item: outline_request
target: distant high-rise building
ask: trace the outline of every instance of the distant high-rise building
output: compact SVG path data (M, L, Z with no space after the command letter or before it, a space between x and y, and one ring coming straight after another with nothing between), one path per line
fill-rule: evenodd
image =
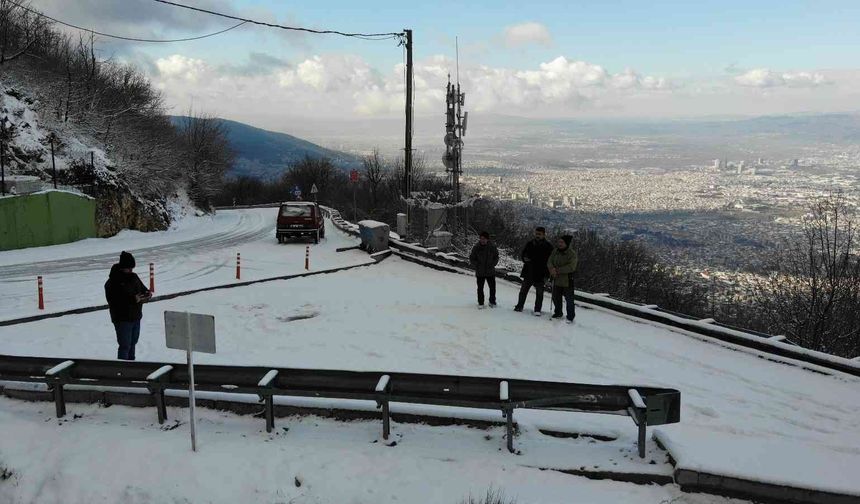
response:
M713 162L713 168L718 170L721 169L722 165L722 161L719 159L714 159Z
M799 164L798 159L792 159L790 165L791 168L798 168Z

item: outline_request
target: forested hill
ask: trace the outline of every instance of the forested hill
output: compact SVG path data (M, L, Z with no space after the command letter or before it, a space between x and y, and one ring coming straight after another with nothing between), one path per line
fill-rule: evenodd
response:
M273 179L279 177L286 169L288 165L306 157L315 158L328 158L338 167L347 169L360 166L360 160L357 156L325 148L315 144L288 134L265 130L239 122L225 119L217 119L223 126L231 146L237 155L232 168L228 172L228 176L249 176L261 179ZM170 116L175 125L183 120L184 116Z

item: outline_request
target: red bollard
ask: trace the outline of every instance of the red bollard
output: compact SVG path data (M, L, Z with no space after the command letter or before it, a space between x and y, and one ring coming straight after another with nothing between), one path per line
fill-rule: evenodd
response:
M149 288L150 292L154 294L155 292L155 284L154 265L153 263L149 263Z
M38 292L38 310L44 310L44 306L43 285L43 281L42 276L37 276Z
M237 253L236 264L236 278L238 281L241 277L240 268L240 253Z
M306 246L305 268L307 270L309 270L309 246Z

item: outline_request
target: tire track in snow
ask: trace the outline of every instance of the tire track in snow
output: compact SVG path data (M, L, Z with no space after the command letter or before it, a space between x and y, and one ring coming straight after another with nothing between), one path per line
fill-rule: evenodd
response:
M274 224L255 215L243 214L232 229L226 233L220 233L184 241L129 250L136 256L144 256L151 262L163 262L188 255L196 251L210 252L247 243L264 238L268 235L274 235ZM38 275L105 270L109 269L112 264L116 262L119 250L108 254L100 254L91 256L13 265L0 267L0 279L4 280L24 277L31 278Z

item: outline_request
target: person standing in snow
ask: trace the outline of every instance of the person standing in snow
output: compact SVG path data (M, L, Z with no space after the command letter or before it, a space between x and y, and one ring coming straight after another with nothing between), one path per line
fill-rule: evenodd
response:
M553 320L563 316L562 309L562 298L565 302L567 314L567 323L572 323L575 317L574 288L573 276L576 270L578 261L576 252L571 247L572 235L565 235L557 240L557 246L552 252L547 262L547 267L553 280L552 298L554 306Z
M489 286L489 307L496 307L496 296L495 267L498 263L499 259L498 249L490 240L488 231L482 231L479 236L479 240L473 248L469 256L470 262L475 269L477 282L477 292L479 309L484 307L484 285L486 282Z
M529 241L525 246L521 254L521 259L523 263L523 268L521 273L522 283L517 304L513 311L522 312L529 290L534 286L536 295L533 315L540 316L542 308L545 282L548 275L547 262L553 250L552 244L545 239L545 227L536 227L534 239Z
M117 358L123 360L135 360L135 346L138 342L142 315L142 304L150 300L153 295L134 272L135 260L131 253L123 251L118 262L111 267L109 278L104 286L112 323L115 329L118 346Z

